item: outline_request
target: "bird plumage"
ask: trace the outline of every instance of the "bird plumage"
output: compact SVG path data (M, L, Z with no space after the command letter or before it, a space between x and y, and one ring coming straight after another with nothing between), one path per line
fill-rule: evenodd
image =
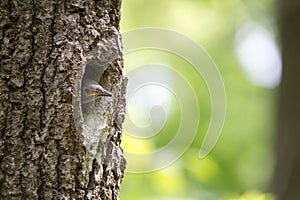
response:
M97 82L93 80L89 79L85 79L84 81L83 79L81 90L81 100L83 104L89 103L94 101L99 98L103 96L112 96L112 93L106 90Z
M87 57L87 63L85 67L83 77L81 83L81 100L83 104L89 103L94 101L102 96L112 96L112 93L106 90L98 83L100 80L104 72L116 59L120 58L122 54L121 47L121 38L118 32L110 37L104 40L100 41L94 49L90 51Z

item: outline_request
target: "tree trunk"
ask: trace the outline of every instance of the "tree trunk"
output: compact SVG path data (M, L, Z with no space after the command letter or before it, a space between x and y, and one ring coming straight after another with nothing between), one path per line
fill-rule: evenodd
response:
M126 80L122 75L122 59L119 54L111 63L101 78L101 82L114 94L113 98L102 98L95 103L93 108L96 112L88 113L82 113L82 105L80 99L80 89L88 52L101 42L112 45L112 49L118 48L116 43L105 43L111 35L119 36L120 0L103 0L99 1L85 0L62 1L58 0L0 0L0 25L1 29L0 38L1 59L0 72L0 199L91 199L114 200L119 199L120 184L125 167L125 161L120 144L125 105L125 92ZM95 153L87 143L91 136L84 133L86 129L84 125L89 119L93 119L94 125L97 129L92 132L98 140Z
M282 44L283 73L282 78L282 82L280 88L279 105L278 130L279 132L277 138L276 155L277 159L274 173L272 189L278 197L278 200L296 200L300 199L300 150L299 146L300 138L300 91L299 87L300 83L300 58L299 54L300 46L300 1L296 0L280 0L280 24Z

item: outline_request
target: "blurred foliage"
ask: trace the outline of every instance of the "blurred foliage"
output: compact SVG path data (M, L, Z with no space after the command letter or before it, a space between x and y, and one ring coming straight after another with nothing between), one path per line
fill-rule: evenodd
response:
M165 200L169 199L176 200L219 200L274 200L273 196L266 193L272 172L273 162L272 147L275 128L275 107L276 88L266 88L253 85L246 77L237 59L234 43L236 31L247 21L255 21L270 30L276 35L276 29L274 29L274 0L253 1L232 0L228 1L210 0L174 0L170 1L152 0L123 0L122 7L121 32L144 27L160 27L174 30L186 35L194 40L205 48L219 68L225 85L227 98L227 114L224 129L218 143L207 158L200 160L197 156L210 120L210 98L204 82L191 71L187 70L180 71L189 81L194 90L201 90L196 94L199 101L201 120L199 131L193 143L180 159L171 165L161 170L155 172L139 174L126 173L121 187L121 200ZM160 131L164 134L160 134L154 139L141 141L130 137L124 132L123 145L125 151L143 153L152 151L168 143L173 136L173 130L178 126L178 111L175 107L171 119L172 123ZM172 67L188 65L173 55L158 55L150 51L139 52L133 56L125 56L125 71L133 64L129 62L138 62L141 58L146 59L150 55L158 60L166 59ZM128 163L128 165L138 165L143 163Z

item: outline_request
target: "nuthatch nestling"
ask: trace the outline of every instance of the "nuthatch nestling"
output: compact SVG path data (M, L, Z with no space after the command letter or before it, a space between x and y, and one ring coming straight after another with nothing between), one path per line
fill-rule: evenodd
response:
M112 96L112 93L104 89L98 82L100 79L103 73L107 67L102 67L102 65L97 65L92 62L88 64L87 64L85 68L85 70L82 81L81 88L81 98L82 104L86 104L94 101L99 98L103 96Z
M83 80L82 84L81 97L82 98L81 100L83 104L89 103L94 101L102 96L112 96L112 93L106 90L97 82L93 80L87 79L89 80Z
M116 31L112 33L109 38L103 38L88 54L86 58L87 63L84 69L84 72L81 83L81 98L82 104L86 104L94 101L102 96L113 96L110 92L104 89L99 83L103 74L108 67L119 58L121 58L122 54L121 35Z

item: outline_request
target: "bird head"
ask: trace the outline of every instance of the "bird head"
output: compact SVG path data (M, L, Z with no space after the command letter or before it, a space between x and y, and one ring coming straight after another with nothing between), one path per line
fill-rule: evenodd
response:
M89 103L94 101L102 96L112 96L112 93L104 89L100 84L93 80L86 80L84 81L83 81L81 94L82 98L82 103Z

